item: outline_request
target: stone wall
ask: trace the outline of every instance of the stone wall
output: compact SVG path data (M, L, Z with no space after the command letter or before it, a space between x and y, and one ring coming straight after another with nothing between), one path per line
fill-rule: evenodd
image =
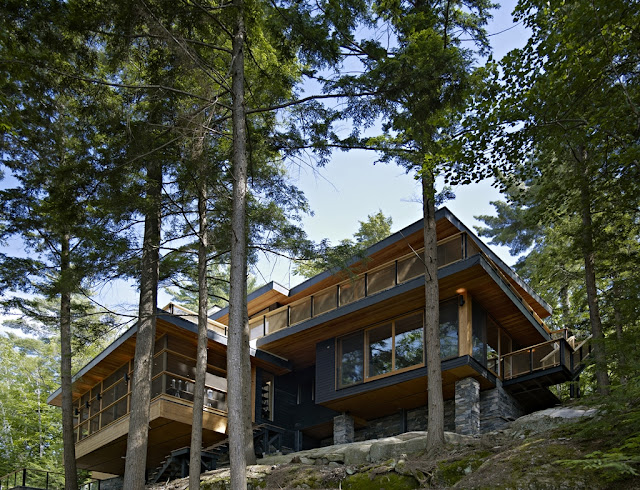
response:
M120 476L112 478L103 480L100 481L100 490L123 490L123 477Z
M355 430L354 435L354 441L362 441L394 436L404 432L421 431L427 430L428 406L423 406L411 410L399 411L390 415L369 421L366 427ZM526 413L518 403L502 386L498 379L497 388L481 391L479 404L480 416L480 432L484 433L503 428L511 421ZM455 413L456 409L454 400L445 400L444 405L444 413L445 431L455 432ZM328 438L321 441L320 446L326 446L334 443L333 438Z
M427 405L413 409L404 411L399 411L390 415L368 421L367 427L355 430L355 441L362 441L394 436L404 432L423 431L427 430L427 424L428 412ZM445 431L453 432L455 429L455 406L453 400L448 400L444 402L445 420ZM330 441L322 441L323 443Z
M483 391L480 394L480 424L481 432L488 432L504 428L510 422L526 414L526 413L517 401L503 388L500 380L497 380L496 388Z

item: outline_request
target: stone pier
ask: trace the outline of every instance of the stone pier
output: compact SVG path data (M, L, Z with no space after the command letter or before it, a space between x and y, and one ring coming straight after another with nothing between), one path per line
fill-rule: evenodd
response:
M334 422L333 435L333 444L341 444L354 442L354 418L344 412L343 414L334 417L333 422Z
M480 386L478 381L469 377L455 382L455 427L456 433L466 435L476 435L480 433Z

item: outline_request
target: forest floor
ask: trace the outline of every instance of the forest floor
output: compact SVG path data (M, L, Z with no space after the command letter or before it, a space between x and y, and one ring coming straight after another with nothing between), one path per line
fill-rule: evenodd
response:
M566 419L541 412L518 419L505 429L470 438L451 438L444 451L435 457L430 457L422 451L409 454L400 454L383 461L350 464L338 461L316 460L289 454L286 462L257 465L248 468L249 488L285 489L310 488L338 488L346 490L383 489L389 490L421 488L516 489L640 489L640 405L620 407L613 413L602 407L587 411L588 416ZM229 489L228 468L202 474L201 489ZM161 485L153 485L153 489L175 490L187 488L187 480L177 480Z

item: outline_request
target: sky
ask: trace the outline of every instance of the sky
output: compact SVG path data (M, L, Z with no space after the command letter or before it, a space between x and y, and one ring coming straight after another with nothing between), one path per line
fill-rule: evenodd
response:
M345 238L351 238L359 226L359 221L365 221L368 215L381 211L393 220L392 233L422 218L420 187L413 174L406 174L404 170L394 164L375 163L376 157L374 152L361 151L335 152L329 164L321 168L314 167L310 161L308 165L293 165L289 168L293 182L306 194L313 216L304 216L302 224L310 239L317 241L327 239L334 244ZM481 224L473 216L495 213L490 201L500 199L500 194L487 182L453 188L456 198L444 204L470 228ZM494 18L487 27L493 49L494 58L499 59L511 49L524 46L529 33L520 25L514 25L511 16L516 0L506 0L494 14ZM137 292L134 284L116 280L98 290L98 301L118 311L135 314L137 310ZM274 280L286 287L292 287L303 280L292 275L291 267L284 259L263 256L253 272L257 276L258 284ZM507 264L513 264L515 260L504 247L490 246ZM20 253L19 247L13 242L4 249L0 247L0 253ZM160 308L170 301L170 296L164 291L160 291L158 302ZM443 187L440 181L438 191Z

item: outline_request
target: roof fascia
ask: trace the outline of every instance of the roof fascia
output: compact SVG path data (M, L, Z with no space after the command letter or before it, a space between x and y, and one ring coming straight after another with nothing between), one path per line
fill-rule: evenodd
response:
M485 245L483 241L478 238L476 234L465 225L447 208L443 207L438 210L442 211L449 221L460 230L465 232L471 236L482 251L487 255L498 265L501 270L507 274L521 287L525 290L546 310L552 315L552 307L545 301L525 282L516 274L514 270L495 254L489 247ZM438 219L437 212L436 214L436 219Z
M101 352L76 373L72 378L72 384L103 360L137 332L138 328L138 324L137 322ZM59 388L46 399L48 404L54 399L61 394L61 388Z
M247 303L249 303L253 300L271 291L275 291L286 296L290 296L290 291L289 289L274 281L272 281L257 289L247 295ZM229 308L228 306L221 309L209 316L209 319L214 320L214 321L228 314L229 312Z

